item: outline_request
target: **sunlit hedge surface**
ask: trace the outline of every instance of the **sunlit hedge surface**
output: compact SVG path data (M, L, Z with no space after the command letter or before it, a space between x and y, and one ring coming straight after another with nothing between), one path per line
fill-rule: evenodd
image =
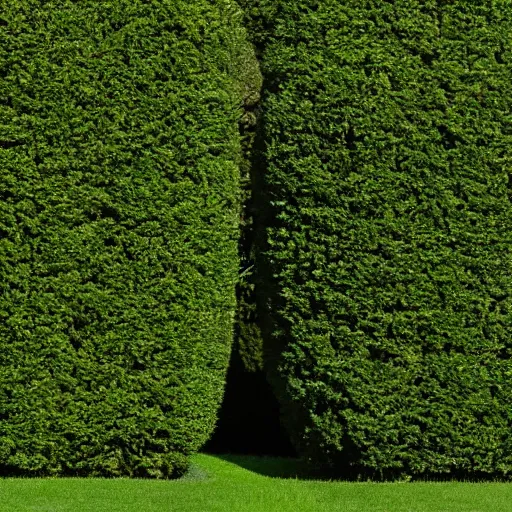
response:
M296 447L308 459L340 473L380 476L463 475L508 475L512 467L512 297L512 220L510 177L512 170L512 4L504 0L461 1L405 0L304 0L300 2L262 0L251 4L258 23L268 31L262 60L267 92L264 104L267 169L265 180L268 203L266 263L270 296L265 308L272 323L266 329L269 369Z
M225 0L121 0L111 1L22 0L2 3L0 14L0 471L4 474L43 475L55 474L169 477L184 472L188 454L199 448L211 434L222 395L233 329L238 261L240 139L238 125L251 71L245 66L254 62L235 3Z

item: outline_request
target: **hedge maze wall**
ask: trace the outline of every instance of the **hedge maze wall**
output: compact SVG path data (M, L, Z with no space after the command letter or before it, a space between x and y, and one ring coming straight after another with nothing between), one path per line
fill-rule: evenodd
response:
M276 1L248 2L259 26L270 28L265 40L261 66L265 79L264 116L267 168L265 177L267 246L262 259L268 278L262 307L266 316L266 364L296 449L311 462L340 474L380 476L471 475L509 475L512 468L512 420L509 397L512 391L512 218L510 177L512 161L512 5L505 1L328 0Z
M512 4L504 0L240 0L253 48L249 45L242 12L232 0L81 0L20 0L2 5L0 19L0 474L33 476L52 475L175 477L187 470L187 457L210 439L223 393L233 335L237 335L231 375L255 384L264 365L296 451L314 466L336 475L386 477L509 477L512 466L512 271L511 169L512 165ZM253 413L266 405L251 402Z
M246 40L239 9L229 1L184 0L50 1L22 0L3 4L0 14L0 377L0 470L6 474L176 477L186 469L188 454L198 449L211 435L222 396L232 339L238 266L241 146L239 131L241 108L251 93L254 55Z

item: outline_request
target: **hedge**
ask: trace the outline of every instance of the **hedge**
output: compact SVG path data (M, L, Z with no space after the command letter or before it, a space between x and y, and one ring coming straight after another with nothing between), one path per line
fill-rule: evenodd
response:
M236 305L235 288L238 271L238 241L241 192L239 174L242 159L239 126L242 105L252 90L248 80L254 72L255 58L245 38L238 7L228 0L186 0L46 1L22 0L5 4L0 14L0 271L0 470L1 474L173 477L185 472L188 455L201 447L211 434L222 395L230 351Z
M244 111L240 125L241 140L243 157L241 168L242 209L241 216L239 245L240 267L240 277L237 290L237 312L235 326L235 341L233 350L240 355L240 359L234 358L242 363L241 369L245 368L249 373L262 372L262 340L257 318L255 298L254 232L255 233L254 217L255 211L254 184L256 177L260 172L257 155L261 136L261 117L260 104L262 84L262 78L257 59L252 48L253 56L252 74L247 78L247 82L250 86L244 105Z
M512 245L511 171L512 167L512 4L504 0L459 1L409 0L304 0L297 2L263 0L251 3L253 10L271 31L265 37L262 68L265 79L264 119L267 167L265 178L265 203L260 205L267 235L262 264L267 274L265 294L261 301L265 318L266 364L296 449L313 464L350 477L395 478L459 476L509 477L512 467Z

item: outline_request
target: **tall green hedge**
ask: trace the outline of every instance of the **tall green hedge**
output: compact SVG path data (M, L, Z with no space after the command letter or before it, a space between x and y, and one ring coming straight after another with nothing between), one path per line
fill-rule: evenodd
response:
M233 330L240 205L239 167L242 159L238 127L254 56L245 39L239 10L230 0L109 0L21 0L1 4L0 19L0 468L1 474L44 475L80 475L173 477L185 471L188 454L199 448L211 434L222 395Z
M305 0L298 2L262 0L253 4L271 28L262 59L267 93L264 103L266 143L267 242L263 262L267 270L266 328L267 364L296 448L310 461L353 476L489 475L508 476L512 469L512 217L511 195L512 143L512 4L505 0Z

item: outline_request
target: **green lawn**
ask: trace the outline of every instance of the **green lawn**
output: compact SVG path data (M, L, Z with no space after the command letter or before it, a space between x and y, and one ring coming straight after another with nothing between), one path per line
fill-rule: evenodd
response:
M293 476L295 467L292 461L233 456L224 458L201 454L194 457L191 472L179 481L164 481L112 479L0 479L0 511L4 512L159 512L164 511L189 512L303 512L335 511L340 512L512 512L512 484L499 483L364 483L328 482L311 481L292 478L276 478L275 475Z

